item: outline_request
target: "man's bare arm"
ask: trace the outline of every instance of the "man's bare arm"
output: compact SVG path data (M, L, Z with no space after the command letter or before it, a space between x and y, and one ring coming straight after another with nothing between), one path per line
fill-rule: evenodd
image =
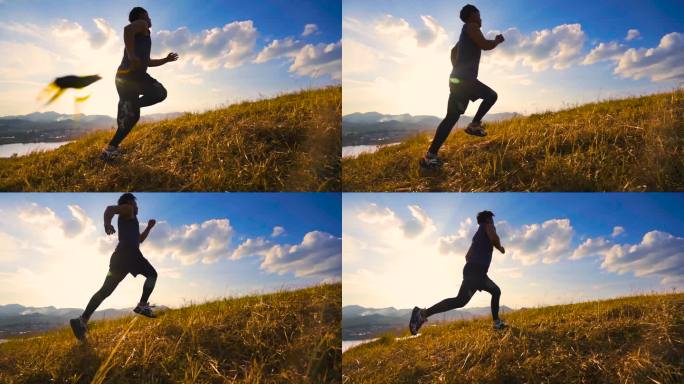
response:
M167 55L167 57L160 59L150 59L148 63L148 67L153 67L160 66L169 62L177 61L178 57L179 57L177 53L172 52Z
M492 243L494 247L498 249L501 253L505 253L505 251L504 247L500 244L500 239L496 231L495 227L493 223L490 223L485 225L485 230L488 237Z
M474 23L468 23L466 26L466 31L468 35L475 43L480 49L485 50L491 50L495 48L500 42L496 40L487 40L482 33L478 25Z
M109 206L105 209L104 216L104 222L105 232L110 235L116 232L113 227L111 223L114 215L118 214L125 218L129 218L134 216L134 210L132 206L124 204L121 205Z
M144 231L140 234L140 238L139 242L141 243L145 242L144 241L148 236L150 231L154 226L156 224L156 220L152 219L148 221L148 225Z

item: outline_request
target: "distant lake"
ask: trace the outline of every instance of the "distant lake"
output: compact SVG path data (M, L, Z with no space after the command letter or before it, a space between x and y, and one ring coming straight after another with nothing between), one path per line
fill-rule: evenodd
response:
M356 340L349 340L347 341L343 340L342 343L342 351L343 353L349 349L350 348L369 342L377 340L377 338L372 338L374 339Z
M4 144L0 145L0 157L5 158L10 157L14 154L17 154L17 156L23 156L31 153L37 151L41 151L52 150L69 143L71 141L66 141L64 142L49 142L27 143L22 143Z
M342 148L342 157L356 157L361 154L366 153L371 153L375 152L382 147L395 145L400 143L389 143L391 144L371 145L366 145L344 146Z

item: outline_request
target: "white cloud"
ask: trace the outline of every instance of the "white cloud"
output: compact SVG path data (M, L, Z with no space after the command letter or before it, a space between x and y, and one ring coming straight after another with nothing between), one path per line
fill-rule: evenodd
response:
M371 203L357 213L357 217L361 220L368 223L374 223L401 230L402 235L407 238L413 238L418 236L435 230L434 222L420 206L416 205L412 205L406 206L412 216L407 219L403 219L397 216L394 211L386 207L381 207L374 203Z
M145 244L145 251L160 260L168 257L179 262L183 265L190 265L200 262L207 264L216 262L228 254L228 247L235 232L228 219L212 219L199 223L195 223L175 228L164 222L157 223Z
M629 29L625 38L626 41L630 41L640 37L640 33L639 30L635 29Z
M588 239L572 254L575 259L587 256L597 256L603 259L601 267L611 272L622 274L630 272L638 277L647 276L655 276L661 278L661 284L684 283L684 238L675 236L665 232L655 230L646 233L639 244L616 244L602 238Z
M318 26L315 24L306 24L303 31L301 35L304 37L308 36L318 31Z
M234 260L250 256L262 257L261 268L271 273L276 273L280 275L287 273L291 273L298 277L316 276L336 279L341 272L342 253L342 246L341 239L327 233L313 230L305 235L300 244L288 245L274 244L270 241L263 238L247 239L234 251L230 258Z
M616 42L612 42L608 43L599 43L599 45L593 48L587 56L586 56L582 62L583 65L588 65L596 63L601 61L605 61L618 60L624 53L628 48L624 45L620 44Z
M477 228L473 224L473 219L469 217L459 224L459 228L455 234L438 238L440 253L445 254L453 253L458 254L464 254L470 244L472 236L473 236Z
M292 64L289 69L290 72L294 72L301 76L307 76L316 78L327 75L334 80L341 80L341 69L342 51L341 42L327 44L321 43L315 45L311 44L304 45L296 55Z
M421 15L420 17L423 24L420 29L414 29L405 19L388 14L375 23L375 31L381 34L388 35L390 38L403 40L404 39L410 39L418 47L427 47L442 43L446 40L447 34L445 30L436 19L429 15Z
M611 234L611 237L615 238L616 237L625 232L625 231L624 227L620 226L615 226Z
M71 39L71 41L89 41L91 49L99 49L108 44L117 41L118 39L116 31L111 27L105 19L100 18L92 19L96 26L96 31L92 33L85 30L79 23L70 21L66 19L61 19L52 29L52 33L59 39Z
M198 34L194 34L185 26L172 31L162 30L156 33L156 38L159 42L159 46L165 49L176 51L185 58L205 70L214 70L222 67L230 69L238 67L248 62L253 53L258 35L257 29L251 20L237 21L226 24L220 28L216 27L204 30Z
M637 80L646 77L650 77L651 81L684 80L684 34L673 32L663 36L658 46L654 48L632 48L626 51L617 61L617 66L614 71L615 74L625 78L632 78Z
M539 224L534 224L524 225L518 228L513 228L506 222L501 222L497 223L497 227L499 234L502 239L502 244L513 260L518 260L524 265L529 265L534 264L540 261L545 264L549 264L557 262L570 255L571 249L571 243L574 233L573 227L568 219L551 219Z
M281 226L275 226L272 231L271 236L272 237L277 237L285 233L285 229Z
M381 207L374 203L371 203L363 209L357 213L357 217L363 221L370 223L382 223L386 221L394 220L395 216L394 212L388 207Z
M277 58L281 58L285 57L294 58L304 45L303 43L290 37L281 40L275 39L259 53L254 61L256 63L263 63Z
M408 208L412 215L412 219L407 220L402 223L401 227L406 237L412 238L427 232L434 231L435 229L434 222L420 206L416 205L409 205Z
M518 63L530 67L534 71L542 71L551 67L558 70L567 68L578 61L581 57L586 36L580 24L563 24L550 29L535 31L527 35L522 34L517 28L510 28L502 33L507 40L492 51L491 59L498 64L511 65ZM501 31L491 31L486 34L490 40Z
M272 242L261 237L255 238L248 238L235 249L232 253L229 258L232 260L238 260L244 257L248 256L261 255L265 255L273 246Z
M585 257L599 254L607 251L612 247L612 243L601 236L596 238L589 238L586 240L579 246L575 249L569 259L573 260L577 260Z

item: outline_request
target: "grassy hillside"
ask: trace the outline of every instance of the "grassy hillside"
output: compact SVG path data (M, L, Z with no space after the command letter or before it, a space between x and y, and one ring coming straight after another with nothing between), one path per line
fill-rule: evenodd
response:
M342 189L346 191L684 191L684 89L669 93L589 104L558 112L538 114L487 125L488 136L484 138L469 136L461 130L454 130L440 153L448 163L440 171L421 171L418 160L426 152L433 134L418 135L398 145L387 147L377 152L342 161Z
M233 105L226 108L198 114L188 114L176 119L137 125L121 146L126 156L110 165L98 159L100 152L112 137L113 130L91 134L56 150L12 159L0 159L0 190L11 191L294 191L335 191L340 189L341 117L341 87L331 87L289 94L270 99Z
M5 383L104 383L168 383L285 382L289 383L322 382L340 382L341 341L340 332L341 284L331 284L296 291L224 300L167 311L156 320L138 316L109 321L90 322L89 342L83 345L76 340L68 327L36 338L10 341L0 345L0 382Z
M397 341L388 336L377 341L353 348L344 353L342 366L344 383L660 383L681 383L684 379L684 294L636 296L609 300L522 310L503 316L512 327L503 331L491 330L491 319L458 322L421 329L422 336Z

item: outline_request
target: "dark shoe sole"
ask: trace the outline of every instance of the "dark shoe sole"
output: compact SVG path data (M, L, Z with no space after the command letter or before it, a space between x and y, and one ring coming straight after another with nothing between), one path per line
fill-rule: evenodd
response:
M432 165L426 163L424 158L421 158L419 162L421 168L424 169L433 170L440 169L444 163L440 163Z
M134 312L137 314L150 318L155 318L158 317L154 314L150 315L138 310L134 309Z
M81 329L80 322L78 319L70 319L70 324L72 331L77 339L81 341L85 341L86 331Z
M467 134L478 137L483 137L487 136L487 133L485 132L479 131L475 131L471 130L468 128L467 128L464 130L466 134Z

